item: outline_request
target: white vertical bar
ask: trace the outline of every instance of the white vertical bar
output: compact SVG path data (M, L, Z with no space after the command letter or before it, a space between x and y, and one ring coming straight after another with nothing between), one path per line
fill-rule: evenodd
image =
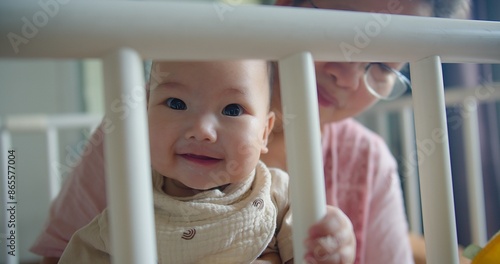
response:
M10 196L9 191L14 191L16 194L17 189L15 187L18 179L17 174L11 174L9 178L8 167L9 155L8 151L11 150L11 139L9 131L4 127L2 127L1 133L0 150L1 164L0 166L2 170L2 181L4 196L4 222L5 220L3 231L5 235L0 244L4 248L5 256L5 264L19 264L19 246L17 237L19 236L17 225L19 222L17 220L17 195ZM14 176L14 184L8 184L12 180L12 176ZM10 210L13 205L16 210ZM13 252L13 254L9 254L9 252ZM15 188L8 188L12 186Z
M422 234L421 208L417 166L415 142L415 136L413 118L413 113L411 107L404 107L399 114L401 122L400 125L400 131L402 131L402 156L403 182L406 195L406 204L409 222L411 231L416 234Z
M145 86L141 58L134 50L122 48L115 51L104 58L105 100L106 114L105 121L109 123L110 133L106 134L105 147L105 152L108 202L110 207L111 243L112 259L113 263L156 263L156 249L155 228L153 214L152 182L151 177L149 144L146 114L146 105Z
M49 180L49 193L51 201L55 199L60 190L61 184L61 178L58 165L60 161L59 156L59 146L58 133L57 129L53 126L48 126L46 131L47 143L48 160Z
M323 217L326 213L326 199L324 183L324 176L320 135L320 127L315 76L313 60L310 53L305 52L292 55L279 61L279 69L284 121L283 119L285 140L287 152L287 167L290 177L291 206L293 213L293 230L294 258L297 263L302 263L305 255L304 241L306 238L309 227Z
M467 175L468 198L469 206L469 213L471 225L472 242L477 245L484 246L487 242L485 210L484 193L480 146L477 110L477 103L475 99L468 98L464 103L464 108L461 113L463 118L464 147ZM472 112L467 108L471 102L474 108Z
M412 95L414 104L414 110L418 155L424 229L426 241L427 264L458 264L458 252L452 184L447 125L445 111L444 90L440 57L432 56L410 64L413 87Z
M376 111L375 114L375 128L377 132L384 140L384 141L389 142L389 138L388 121L388 112L386 111Z

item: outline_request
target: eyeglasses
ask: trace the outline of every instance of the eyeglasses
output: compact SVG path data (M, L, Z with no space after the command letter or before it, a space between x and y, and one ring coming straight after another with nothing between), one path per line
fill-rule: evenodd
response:
M397 98L406 93L407 90L411 89L411 85L409 79L405 76L399 71L394 69L383 63L375 62L377 63L369 63L365 68L364 80L368 91L377 98L385 100L392 100Z
M411 85L409 79L399 71L391 67L384 63L377 62L367 63L365 68L364 79L367 89L373 96L383 100L392 100L397 98L404 94L407 90L411 90ZM306 1L314 8L321 9L311 0ZM294 5L297 5L300 1L294 1Z

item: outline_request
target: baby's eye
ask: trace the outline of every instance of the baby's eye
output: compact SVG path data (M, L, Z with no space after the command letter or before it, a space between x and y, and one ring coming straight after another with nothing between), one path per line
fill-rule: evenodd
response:
M230 116L238 116L242 114L243 112L243 107L237 104L229 104L222 110L222 114Z
M165 102L166 105L172 109L177 110L186 110L187 108L186 104L181 100L177 98L168 98Z

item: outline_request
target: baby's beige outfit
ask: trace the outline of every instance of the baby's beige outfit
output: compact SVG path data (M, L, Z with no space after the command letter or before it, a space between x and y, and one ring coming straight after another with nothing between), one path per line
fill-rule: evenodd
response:
M291 228L291 215L289 211L288 194L288 175L280 170L268 168L260 161L250 178L242 183L229 185L222 191L216 189L199 193L190 197L172 197L165 194L162 190L164 179L161 175L153 175L156 233L158 256L158 263L215 263L250 263L264 253L278 252L283 262L293 259ZM108 210L106 209L88 225L78 231L72 238L61 259L61 263L110 263L109 253L110 249L109 241Z

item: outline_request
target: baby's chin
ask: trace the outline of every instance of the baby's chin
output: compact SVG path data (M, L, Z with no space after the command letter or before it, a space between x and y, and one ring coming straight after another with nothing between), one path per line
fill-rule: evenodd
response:
M217 189L222 190L230 184L217 185L215 184L206 184L202 185L196 184L191 185L180 183L184 186L183 188L190 190L194 192L200 192L213 190Z
M183 197L187 197L195 195L201 192L218 189L218 190L222 191L230 184L218 185L213 183L203 184L192 184L172 179L165 177L166 179L164 183L163 189L165 193L172 196Z

